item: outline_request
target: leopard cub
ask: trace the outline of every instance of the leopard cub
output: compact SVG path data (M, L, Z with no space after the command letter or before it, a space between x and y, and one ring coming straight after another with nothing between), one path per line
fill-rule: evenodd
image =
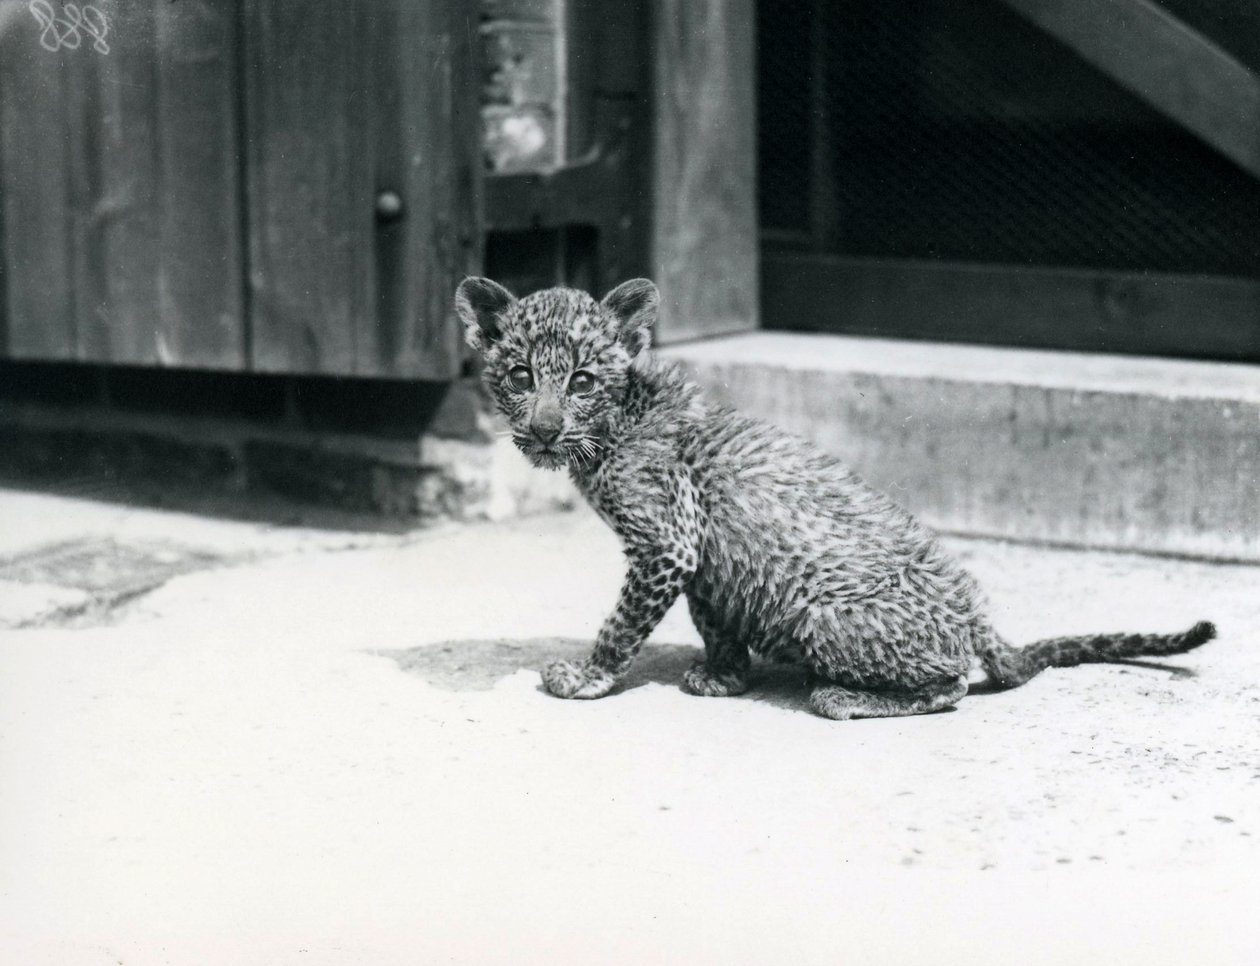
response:
M944 709L968 693L967 677L977 659L997 686L1017 686L1047 667L1181 653L1211 640L1216 629L1206 621L1175 635L1114 634L1052 639L1017 648L1000 639L986 619L975 580L952 560L930 531L831 457L801 440L708 400L675 369L654 360L648 350L659 298L654 284L641 278L620 284L599 303L582 291L554 287L519 300L491 279L469 278L458 289L455 303L469 343L482 357L484 383L511 428L514 442L536 467L567 470L583 496L620 537L629 565L619 598L586 661L556 661L543 670L543 682L552 695L593 699L608 694L630 667L643 642L680 593L685 595L706 656L684 675L683 687L697 695L728 696L745 691L751 655L804 662L816 679L809 703L817 713L835 719L918 714Z

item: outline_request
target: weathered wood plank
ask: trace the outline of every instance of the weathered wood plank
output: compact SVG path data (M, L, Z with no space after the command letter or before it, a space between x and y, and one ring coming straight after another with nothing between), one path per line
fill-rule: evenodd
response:
M756 328L758 315L754 44L755 0L657 0L654 21L654 231L653 250L654 276L662 292L663 310L657 338L663 342Z
M155 365L159 360L156 344L159 321L156 284L163 246L158 224L162 177L156 148L161 136L157 114L157 92L154 78L157 61L155 21L148 10L130 10L109 32L109 53L98 56L86 49L66 52L69 82L65 96L73 134L70 142L73 212L76 239L75 286L79 358L100 362Z
M1101 351L1260 361L1260 282L1240 279L1148 273L1123 273L1089 270L875 260L811 254L767 253L763 260L762 312L768 328Z
M369 130L370 101L363 50L368 33L364 5L358 1L314 6L297 0L245 0L246 24L244 39L245 129L248 175L252 365L259 371L344 374L356 372L356 335L367 327L374 303L370 247L373 219Z
M2 282L5 340L0 352L14 359L74 359L77 342L73 290L73 249L67 144L71 135L64 104L64 58L39 46L40 27L22 3L0 5L0 272Z
M156 354L159 361L186 366L239 370L246 365L244 286L245 243L243 234L237 99L237 6L236 0L204 0L196 5L158 4L153 7L156 20L158 164L161 173L158 219L161 243L156 284L157 329Z
M452 3L377 3L372 24L374 185L377 193L374 233L375 317L367 321L356 351L357 373L444 379L458 373L462 352L461 328L452 317L452 294L460 279L475 269L479 246L477 200L480 149L471 42L476 33L471 11ZM401 210L391 213L391 196L397 196Z
M1255 176L1260 178L1260 78L1225 51L1150 0L1003 0L1007 5L1075 51L1079 55Z
M651 86L650 5L643 0L606 0L597 6L593 51L588 54L598 65L586 75L596 90L589 104L591 129L610 185L607 218L598 225L594 287L606 291L626 279L653 274L650 254L652 202L651 189L653 146L650 102L646 93Z
M458 370L459 348L449 300L460 275L469 270L475 247L476 135L470 57L473 13L452 0L428 4L354 2L315 6L295 0L246 0L245 113L250 215L252 363L257 370L305 373L446 377Z
M4 73L5 129L3 203L7 211L4 247L9 276L14 358L68 358L111 363L239 368L243 361L242 264L236 167L233 82L234 4L228 0L186 6L125 7L109 21L103 50L83 39L78 46L48 52L22 20L8 19L0 68Z

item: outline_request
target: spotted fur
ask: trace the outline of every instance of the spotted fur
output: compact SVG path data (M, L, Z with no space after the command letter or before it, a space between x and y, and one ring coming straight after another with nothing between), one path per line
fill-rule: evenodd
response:
M819 679L810 701L814 711L834 719L926 713L949 706L966 694L968 675L977 658L998 686L1017 686L1047 667L1187 652L1215 636L1210 622L1175 635L1113 635L1054 639L1015 649L1000 638L985 619L976 582L948 556L932 533L825 453L776 429L707 401L679 372L645 353L659 298L651 281L628 281L599 302L579 291L555 287L519 300L489 279L470 279L461 284L455 301L470 343L482 355L484 382L525 455L539 467L567 468L578 489L621 539L629 565L618 601L585 662L556 661L542 672L546 689L563 698L594 698L607 694L631 665L641 645L680 593L685 595L706 656L684 675L683 687L697 695L728 696L744 692L751 654L803 662Z

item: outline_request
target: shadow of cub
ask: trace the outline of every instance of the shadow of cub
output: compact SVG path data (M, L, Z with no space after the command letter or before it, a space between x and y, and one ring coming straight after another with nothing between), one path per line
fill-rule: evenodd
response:
M432 686L453 691L491 690L498 682L522 669L537 672L540 667L558 658L580 660L590 651L590 640L546 637L530 639L500 639L448 641L395 650L378 650L371 653L393 660L402 671L420 676ZM650 683L677 688L685 671L704 655L699 647L675 644L654 644L644 649L639 659L617 686L615 692L629 691ZM808 672L799 666L763 663L754 665L749 682L754 685L746 697L796 710L808 711Z

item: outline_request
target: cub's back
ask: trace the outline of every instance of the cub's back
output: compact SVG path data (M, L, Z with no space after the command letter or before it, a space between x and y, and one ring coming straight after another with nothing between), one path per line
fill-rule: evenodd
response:
M795 436L722 407L712 407L683 444L683 459L690 465L708 518L701 560L717 579L712 586L729 588L724 597L762 587L785 607L796 608L802 600L839 606L868 605L896 598L900 609L916 610L914 597L932 598L962 621L972 619L977 597L973 579L953 563L933 534L892 501L872 489L837 460Z
M819 542L820 548L842 546L847 553L876 542L884 552L904 543L908 548L934 538L901 508L869 486L837 460L804 440L722 406L709 410L683 445L683 454L712 519L737 529L764 532L771 523L777 533L795 532L806 542Z

